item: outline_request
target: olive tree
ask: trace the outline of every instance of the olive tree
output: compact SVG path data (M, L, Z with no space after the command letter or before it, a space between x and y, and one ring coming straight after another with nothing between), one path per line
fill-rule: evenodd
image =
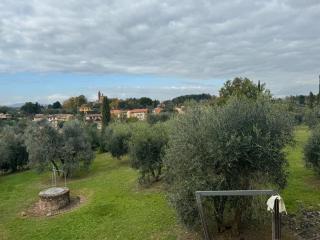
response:
M150 125L146 123L141 123L134 128L129 144L129 155L131 162L132 167L139 170L140 174L140 183L150 183L153 181L158 181L160 178L162 173L163 159L164 150L168 140L165 124L159 124Z
M71 176L75 171L81 167L87 170L89 167L94 157L94 154L91 147L90 139L86 133L83 125L78 121L71 121L65 123L62 131L62 139L63 145L60 151L60 157L63 169L67 176Z
M85 131L89 139L91 146L93 150L98 149L100 145L100 138L101 136L98 128L96 123L87 123L84 128L85 128Z
M40 172L44 171L50 167L54 167L57 170L59 170L60 160L60 153L62 146L62 139L59 133L56 129L52 127L48 124L44 124L40 125L35 123L32 123L27 127L24 135L26 147L28 152L31 166L35 167Z
M110 152L112 156L117 158L120 159L120 157L128 153L129 144L129 140L131 136L132 132L132 128L134 124L130 123L113 123L108 126L105 132L105 134L104 139L105 137L106 150Z
M304 120L307 125L311 128L315 128L320 122L320 107L318 106L316 106L310 109L306 109L305 112Z
M229 80L225 82L223 87L219 90L219 95L218 102L220 103L224 103L233 96L244 97L252 99L256 99L263 95L263 96L271 98L270 90L266 89L265 84L261 84L259 80L257 85L251 80L247 78L237 77L232 80L233 81Z
M0 132L0 170L5 171L9 171L13 172L24 169L28 163L28 155L24 143L22 134L16 128L12 126L5 126Z
M44 171L52 166L57 170L63 170L67 176L71 176L74 172L82 166L84 169L88 169L92 161L94 155L91 148L90 139L86 133L83 125L78 121L71 121L65 123L60 132L48 124L32 124L26 129L25 136L25 141L31 165L36 167L38 171Z
M312 130L312 133L306 145L305 146L304 152L304 156L307 166L308 166L312 167L320 176L320 125L317 126L317 127Z
M178 116L172 123L170 130L168 146L165 159L166 179L168 183L170 198L183 222L189 226L193 226L198 222L198 213L196 209L194 192L198 190L219 190L252 189L265 184L273 184L280 188L286 185L286 159L282 149L292 138L292 124L289 116L282 108L272 104L268 98L261 97L255 100L244 97L233 97L223 105L215 108L198 106L191 108L183 115ZM224 198L216 198L213 203L216 222L221 226L224 221L225 208L228 201ZM234 219L237 227L242 216L243 206L242 202L238 199L230 203L235 211Z

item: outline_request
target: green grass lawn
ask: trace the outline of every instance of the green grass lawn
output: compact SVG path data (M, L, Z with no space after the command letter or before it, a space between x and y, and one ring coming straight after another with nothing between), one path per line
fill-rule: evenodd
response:
M289 163L289 172L288 185L282 194L284 198L287 209L290 212L294 212L298 210L301 203L306 207L310 208L310 207L318 209L320 208L320 176L317 176L312 170L305 167L305 163L303 159L303 149L305 144L307 140L310 135L309 129L305 126L301 126L295 129L295 144L286 148L287 155Z
M84 195L88 201L80 207L70 212L50 217L21 217L21 212L24 211L36 201L38 192L42 189L49 186L49 178L48 174L39 175L31 171L0 177L0 239L26 239L30 240L43 239L66 239L70 240L81 239L122 239L183 239L182 233L183 229L178 225L174 211L168 204L163 193L155 188L147 189L140 189L137 185L137 173L129 167L127 163L118 161L105 154L98 154L91 170L86 176L72 180L68 184L72 195Z

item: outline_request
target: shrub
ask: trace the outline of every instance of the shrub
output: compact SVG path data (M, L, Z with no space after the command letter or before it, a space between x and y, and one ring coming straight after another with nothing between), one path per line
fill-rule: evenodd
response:
M100 133L97 127L97 124L95 123L87 123L85 126L85 130L90 142L92 149L94 150L98 148L99 148L100 144Z
M131 132L132 124L120 123L111 123L106 129L104 135L104 149L105 151L109 151L113 157L117 157L119 160L121 156L122 156L128 153L128 143L131 136Z
M85 131L83 126L81 125L79 121L71 121L65 123L62 132L63 145L61 149L60 159L61 159L63 169L67 176L71 176L75 171L81 167L86 170L89 168L94 157L94 154L91 147L90 140Z
M99 152L101 153L105 152L109 152L109 143L112 132L110 127L106 127L108 128L102 128L101 130L99 146L100 146L99 148Z
M22 134L18 130L11 126L5 126L0 133L0 170L7 171L15 172L15 171L24 169L28 163L28 154L25 147Z
M166 112L162 112L159 114L148 114L147 121L150 124L154 124L160 122L164 122L170 119L170 118L172 114L173 113Z
M166 128L164 124L160 124L150 125L146 123L142 123L135 126L134 130L130 139L129 148L129 155L131 162L132 167L139 170L140 174L139 182L142 184L145 183L149 184L153 181L159 181L162 171L162 162L164 151L166 145L168 140Z
M33 123L31 123L26 129L24 136L25 140L26 147L28 152L31 166L36 168L38 172L41 172L51 168L53 166L57 171L59 168L59 154L61 150L62 144L62 140L59 132L48 124L41 123L41 125Z
M315 128L320 122L320 110L319 106L317 106L311 109L307 109L305 115L305 123L311 128Z
M57 170L63 169L67 176L71 176L76 170L80 168L82 161L82 166L84 169L88 169L94 156L91 147L90 140L86 133L84 128L79 121L71 121L65 123L61 131L58 131L48 124L44 124L40 125L36 124L31 124L27 129L25 133L25 141L29 155L30 163L37 168L38 171L42 171L49 169L53 166Z
M319 175L320 173L320 125L317 126L317 127L312 130L312 133L306 145L305 146L304 152L304 156L307 166L312 167Z
M197 106L188 110L186 114L178 116L172 123L165 160L166 174L166 179L168 183L170 198L183 222L189 226L194 226L199 222L194 193L198 190L219 190L252 189L263 184L272 183L279 187L285 187L287 174L285 170L286 160L282 149L292 138L292 124L288 115L283 109L271 103L268 99L260 98L253 100L246 98L231 98L225 105L214 108ZM216 198L213 204L216 222L221 225L224 219L225 208L228 202L225 198ZM241 219L244 206L243 201L236 200L230 203L236 214L235 219ZM247 202L248 207L251 204Z

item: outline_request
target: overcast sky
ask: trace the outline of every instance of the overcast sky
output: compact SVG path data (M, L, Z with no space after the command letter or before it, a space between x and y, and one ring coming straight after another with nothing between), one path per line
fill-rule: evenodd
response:
M186 93L216 93L224 81L239 76L246 76L255 81L260 80L266 83L274 95L279 96L317 91L317 84L320 68L320 0L284 0L280 1L264 0L187 0L183 1L143 0L63 0L0 0L0 105L33 100L48 102L83 93L92 98L100 88L112 97L148 96L163 99Z

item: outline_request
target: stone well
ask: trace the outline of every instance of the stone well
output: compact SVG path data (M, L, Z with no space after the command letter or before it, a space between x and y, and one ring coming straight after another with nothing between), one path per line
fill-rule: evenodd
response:
M64 187L53 187L48 189L47 189L40 192L39 195L40 200L39 203L39 207L41 211L52 211L60 209L66 206L70 203L70 192L68 188Z

